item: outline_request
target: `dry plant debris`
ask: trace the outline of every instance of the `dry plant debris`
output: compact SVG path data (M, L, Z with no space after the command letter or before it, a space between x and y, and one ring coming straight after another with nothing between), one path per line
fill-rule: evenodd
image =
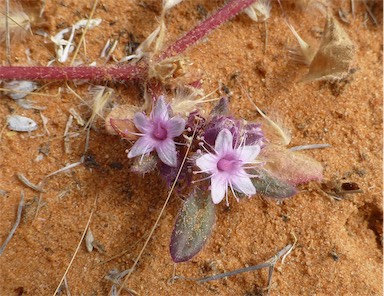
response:
M342 28L335 18L334 18L328 14L321 43L309 67L309 71L301 81L328 80L340 80L344 78L348 75L355 53L355 46L346 32Z
M13 64L28 63L33 67L1 67L0 78L7 98L1 101L0 111L4 116L20 116L16 104L37 110L23 110L28 117L41 119L45 133L41 135L8 132L1 140L4 157L0 166L4 171L0 194L2 204L9 208L16 187L39 192L32 200L39 201L31 227L21 227L22 236L15 236L14 254L21 254L19 247L26 239L32 252L44 245L42 257L49 262L43 267L55 265L55 270L66 270L55 292L70 294L93 291L117 295L124 290L131 294L151 293L182 294L186 292L186 284L163 285L171 268L164 253L163 233L171 233L170 225L176 216L176 207L182 204L186 210L179 213L172 240L177 249L171 256L189 260L204 246L213 226L214 214L219 218L213 238L193 262L177 265L187 277L207 276L203 266L212 256L225 258L221 264L224 275L205 278L207 282L244 271L257 270L260 266L224 273L247 262L259 262L264 250L287 244L286 229L300 231L300 245L279 276L271 286L273 267L282 252L291 252L291 244L282 250L275 259L262 266L269 267L267 289L296 294L313 292L310 288L321 285L328 289L335 289L317 272L326 270L336 278L349 273L355 257L364 272L353 279L343 278L340 292L361 291L362 282L369 283L370 293L381 292L365 267L369 264L372 269L378 267L376 249L372 247L369 229L362 235L353 226L357 220L364 229L368 215L362 216L360 202L374 208L380 198L374 191L381 185L371 176L380 160L370 149L377 139L365 130L378 118L377 90L370 91L370 102L359 101L361 116L356 112L354 95L348 101L342 93L336 102L321 83L304 86L291 81L291 74L283 66L283 51L287 36L281 36L283 20L270 12L277 4L269 0L254 2L251 17L258 22L269 20L271 39L268 55L258 49L263 39L254 25L241 15L207 39L207 34L231 17L243 11L253 0L229 0L217 14L211 12L216 5L208 1L196 5L191 1L169 0L161 2L126 3L124 30L117 33L115 23L122 25L122 10L96 0L89 14L89 3L78 7L79 14L60 23L53 18L46 19L42 35L29 37L15 47L18 54L7 52L4 59L15 58ZM351 39L329 12L323 36L317 51L290 28L299 41L309 72L303 80L339 80L348 75L358 43L364 39L351 30ZM359 144L365 155L358 159L367 167L371 184L362 176L355 182L345 182L331 189L343 198L345 194L365 192L367 201L358 194L339 202L323 200L311 185L297 186L312 180L319 180L330 172L355 162L345 151L353 153ZM213 284L188 285L188 292L199 294L216 294L241 293L263 283L258 277L249 281L250 274L243 274L235 281L231 279ZM67 237L77 234L88 196L96 191L101 193L103 200L92 228L105 246L95 240L89 226L90 218L69 264L68 252L74 250ZM20 272L23 288L11 272L20 270L20 260L14 260L15 266L6 277L5 289L38 294L43 292L40 283L49 281L39 274L30 281ZM37 90L34 79L69 79L63 92L51 96L51 89L65 83L59 81L33 94L45 107L34 106L20 97ZM251 146L255 155L243 155L234 162L247 170L246 180L222 174L224 181L219 187L215 182L216 170L239 173L232 160ZM150 229L158 204L158 197L167 183L171 188L154 225ZM213 15L172 44L175 35L191 27L191 18ZM10 170L19 171L18 160L30 177L31 168L40 182L37 186L19 172L20 185ZM332 8L353 25L361 18L360 8L352 11L353 19L330 2ZM367 245L368 262L362 262L366 255L348 258L347 253L355 256L362 238ZM196 201L197 194L185 194L189 189L201 188L210 207ZM158 17L153 27L136 17L150 12ZM220 82L226 90L217 98L203 95L217 87ZM261 119L240 93L256 99ZM52 12L52 3L43 3L39 16L45 18ZM31 42L42 41L51 35L55 48L43 45L39 48ZM274 110L279 110L292 128L289 133L282 120L275 120ZM53 275L47 267L51 291L63 273ZM254 62L263 66L261 83L254 76ZM56 54L55 61L75 66L43 67ZM248 202L245 197L256 192L278 202L254 198ZM129 253L116 251L141 242L139 237L146 238L144 246L132 247ZM304 9L299 30L312 24ZM338 258L336 273L327 260L328 254ZM370 4L367 11L373 22L381 22L375 12ZM124 253L124 258L102 261L112 253ZM72 13L71 1L55 8ZM302 275L300 285L290 279L296 270ZM162 150L161 143L165 138L175 149ZM328 147L333 149L308 151L310 157L296 151ZM99 281L107 270L113 270L107 277L113 284ZM346 110L335 122L333 109ZM346 237L345 229L354 235L353 247ZM46 211L39 212L43 189ZM123 149L132 145L127 157L136 157L127 162ZM353 112L356 125L351 133L349 123ZM196 50L183 51L204 38ZM64 175L55 176L78 166L83 168ZM25 54L20 49L24 44L33 45ZM203 162L214 159L218 160L216 167ZM31 16L30 20L34 34L38 27ZM355 96L361 98L355 84L351 83ZM9 26L12 10L4 14ZM192 252L185 250L187 244L195 244ZM215 205L224 199L230 207ZM177 134L181 122L185 125L182 134ZM28 260L36 269L36 262L32 255ZM110 135L118 135L124 140L120 143ZM246 142L253 137L259 137L260 142ZM51 150L42 153L43 142ZM142 25L132 29L131 20ZM92 14L103 15L103 20L94 18ZM343 230L334 237L333 229ZM159 174L165 178L164 183L158 181ZM305 6L314 1L299 1ZM359 56L358 63L368 64ZM26 17L19 20L26 27ZM85 237L85 248L79 249ZM86 269L86 277L78 276ZM86 88L91 85L87 100ZM317 227L326 223L329 228ZM169 201L170 210L164 211ZM113 163L120 164L115 171ZM298 193L294 200L287 199ZM213 215L212 206L218 209ZM73 51L72 61L67 61Z
M0 248L0 256L2 255L5 250L5 249L15 233L19 225L21 218L23 208L24 204L24 194L25 193L21 192L21 196L17 211L16 220L12 228L4 242Z

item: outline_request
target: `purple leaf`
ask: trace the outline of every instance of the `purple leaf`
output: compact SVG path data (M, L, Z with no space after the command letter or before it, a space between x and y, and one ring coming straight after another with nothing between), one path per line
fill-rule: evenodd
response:
M212 116L224 116L228 115L229 111L229 102L227 97L222 97L220 100L214 107L211 111L210 114Z
M191 193L184 203L182 208L177 217L170 244L170 251L172 259L176 263L184 262L189 260L195 256L203 247L210 236L215 220L215 208L211 198L206 191L196 188Z

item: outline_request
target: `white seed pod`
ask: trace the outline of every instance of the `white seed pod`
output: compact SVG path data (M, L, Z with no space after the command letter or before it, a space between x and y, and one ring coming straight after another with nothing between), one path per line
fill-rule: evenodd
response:
M270 14L271 8L270 0L260 0L258 1L247 8L244 11L250 18L256 22L264 22L270 18Z
M338 22L329 14L327 18L321 43L319 48L312 60L307 74L301 81L306 82L318 80L326 80L335 81L343 79L348 75L355 53L356 48L349 36Z
M38 127L37 123L31 119L23 116L17 115L10 115L12 116L8 116L7 123L8 121L8 127L10 130L22 132L30 132L36 130Z
M97 26L99 26L102 21L102 19L98 18L94 19L87 20L89 19L83 19L74 24L75 31L85 27L89 21L88 29L92 29Z
M3 87L10 91L6 91L5 94L12 98L12 99L17 100L21 99L28 95L28 93L32 92L38 88L38 84L35 82L23 80L18 81L14 80L16 81L4 82L3 83Z
M55 50L58 62L63 63L68 59L70 53L72 53L75 47L73 40L75 35L75 31L85 27L88 23L88 29L92 29L100 24L102 20L100 19L89 19L89 24L87 19L83 19L74 24L71 28L66 28L62 30L58 33L50 38L55 45ZM64 35L69 34L70 32L70 36L68 40L64 39Z
M180 87L176 88L174 97L170 103L173 112L182 116L183 117L188 117L190 113L197 110L198 106L206 102L210 101L204 94L202 90L196 88L185 86L187 87Z
M16 3L12 3L9 10L8 21L8 27L11 37L16 41L22 39L30 29L30 20L27 14L23 10L22 6ZM0 6L0 42L4 40L6 35L6 14L4 13L5 9L5 1L1 1Z
M290 58L295 62L299 64L301 64L310 65L316 52L316 50L310 45L305 41L304 41L291 24L287 21L286 22L286 23L288 27L298 42L299 44L299 48L297 49L293 49L289 51Z
M123 57L119 62L121 63L126 61L135 60L135 62L139 60L144 56L149 54L152 43L157 39L160 32L160 26L158 26L140 45L135 51L135 53L131 55Z
M92 104L92 114L89 120L88 121L87 126L91 125L94 121L96 118L96 116L101 116L99 117L104 118L104 114L107 109L108 105L113 97L115 91L111 88L99 85L95 85L97 86L93 86L89 87L89 94L93 101Z
M89 227L86 233L85 240L85 242L86 248L88 252L92 252L93 251L93 247L94 237L90 228Z
M164 11L166 11L170 9L180 3L183 0L164 0L163 3L163 7Z

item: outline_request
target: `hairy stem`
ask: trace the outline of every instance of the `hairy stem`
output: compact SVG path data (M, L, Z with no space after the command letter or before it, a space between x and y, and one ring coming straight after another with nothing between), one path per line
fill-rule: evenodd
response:
M133 65L126 65L122 66L102 67L88 67L84 66L74 67L62 67L26 66L8 66L0 67L0 79L32 80L69 80L78 79L101 80L119 80L126 81L143 78L145 78L146 68Z
M129 65L106 67L89 67L85 66L75 67L26 67L22 66L8 67L0 67L0 80L14 80L65 80L82 79L106 81L111 80L124 81L128 81L136 79L145 79L147 75L147 71L148 65ZM230 19L256 1L257 0L231 0L222 8L206 20L190 31L165 50L159 56L159 61L181 53L194 44L199 40L203 38L223 23Z
M257 0L231 0L223 7L210 17L196 27L190 31L161 53L159 57L161 61L162 60L176 55L181 53L199 40L203 38L219 26L233 17L252 4Z

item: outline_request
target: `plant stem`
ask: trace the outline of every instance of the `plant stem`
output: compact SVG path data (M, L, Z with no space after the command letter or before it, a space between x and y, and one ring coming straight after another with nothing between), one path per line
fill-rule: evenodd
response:
M10 66L0 67L0 80L63 80L86 79L95 81L106 81L113 80L128 81L136 79L143 79L147 78L147 70L148 66L144 64L140 66L136 65L129 65L105 67L91 67L87 66L71 67L28 67L20 66L8 67ZM201 39L222 24L256 1L257 0L230 0L224 7L220 9L213 15L193 29L170 46L159 55L159 61L181 53Z
M219 26L239 13L246 8L258 0L231 0L223 7L210 17L190 31L161 53L159 57L160 60L166 59L181 53L199 40L203 38Z
M133 65L123 65L125 66L97 67L84 66L74 67L56 67L34 66L29 67L27 66L8 66L0 67L0 79L31 80L71 80L76 79L103 80L119 80L126 81L143 78L145 78L146 68Z

